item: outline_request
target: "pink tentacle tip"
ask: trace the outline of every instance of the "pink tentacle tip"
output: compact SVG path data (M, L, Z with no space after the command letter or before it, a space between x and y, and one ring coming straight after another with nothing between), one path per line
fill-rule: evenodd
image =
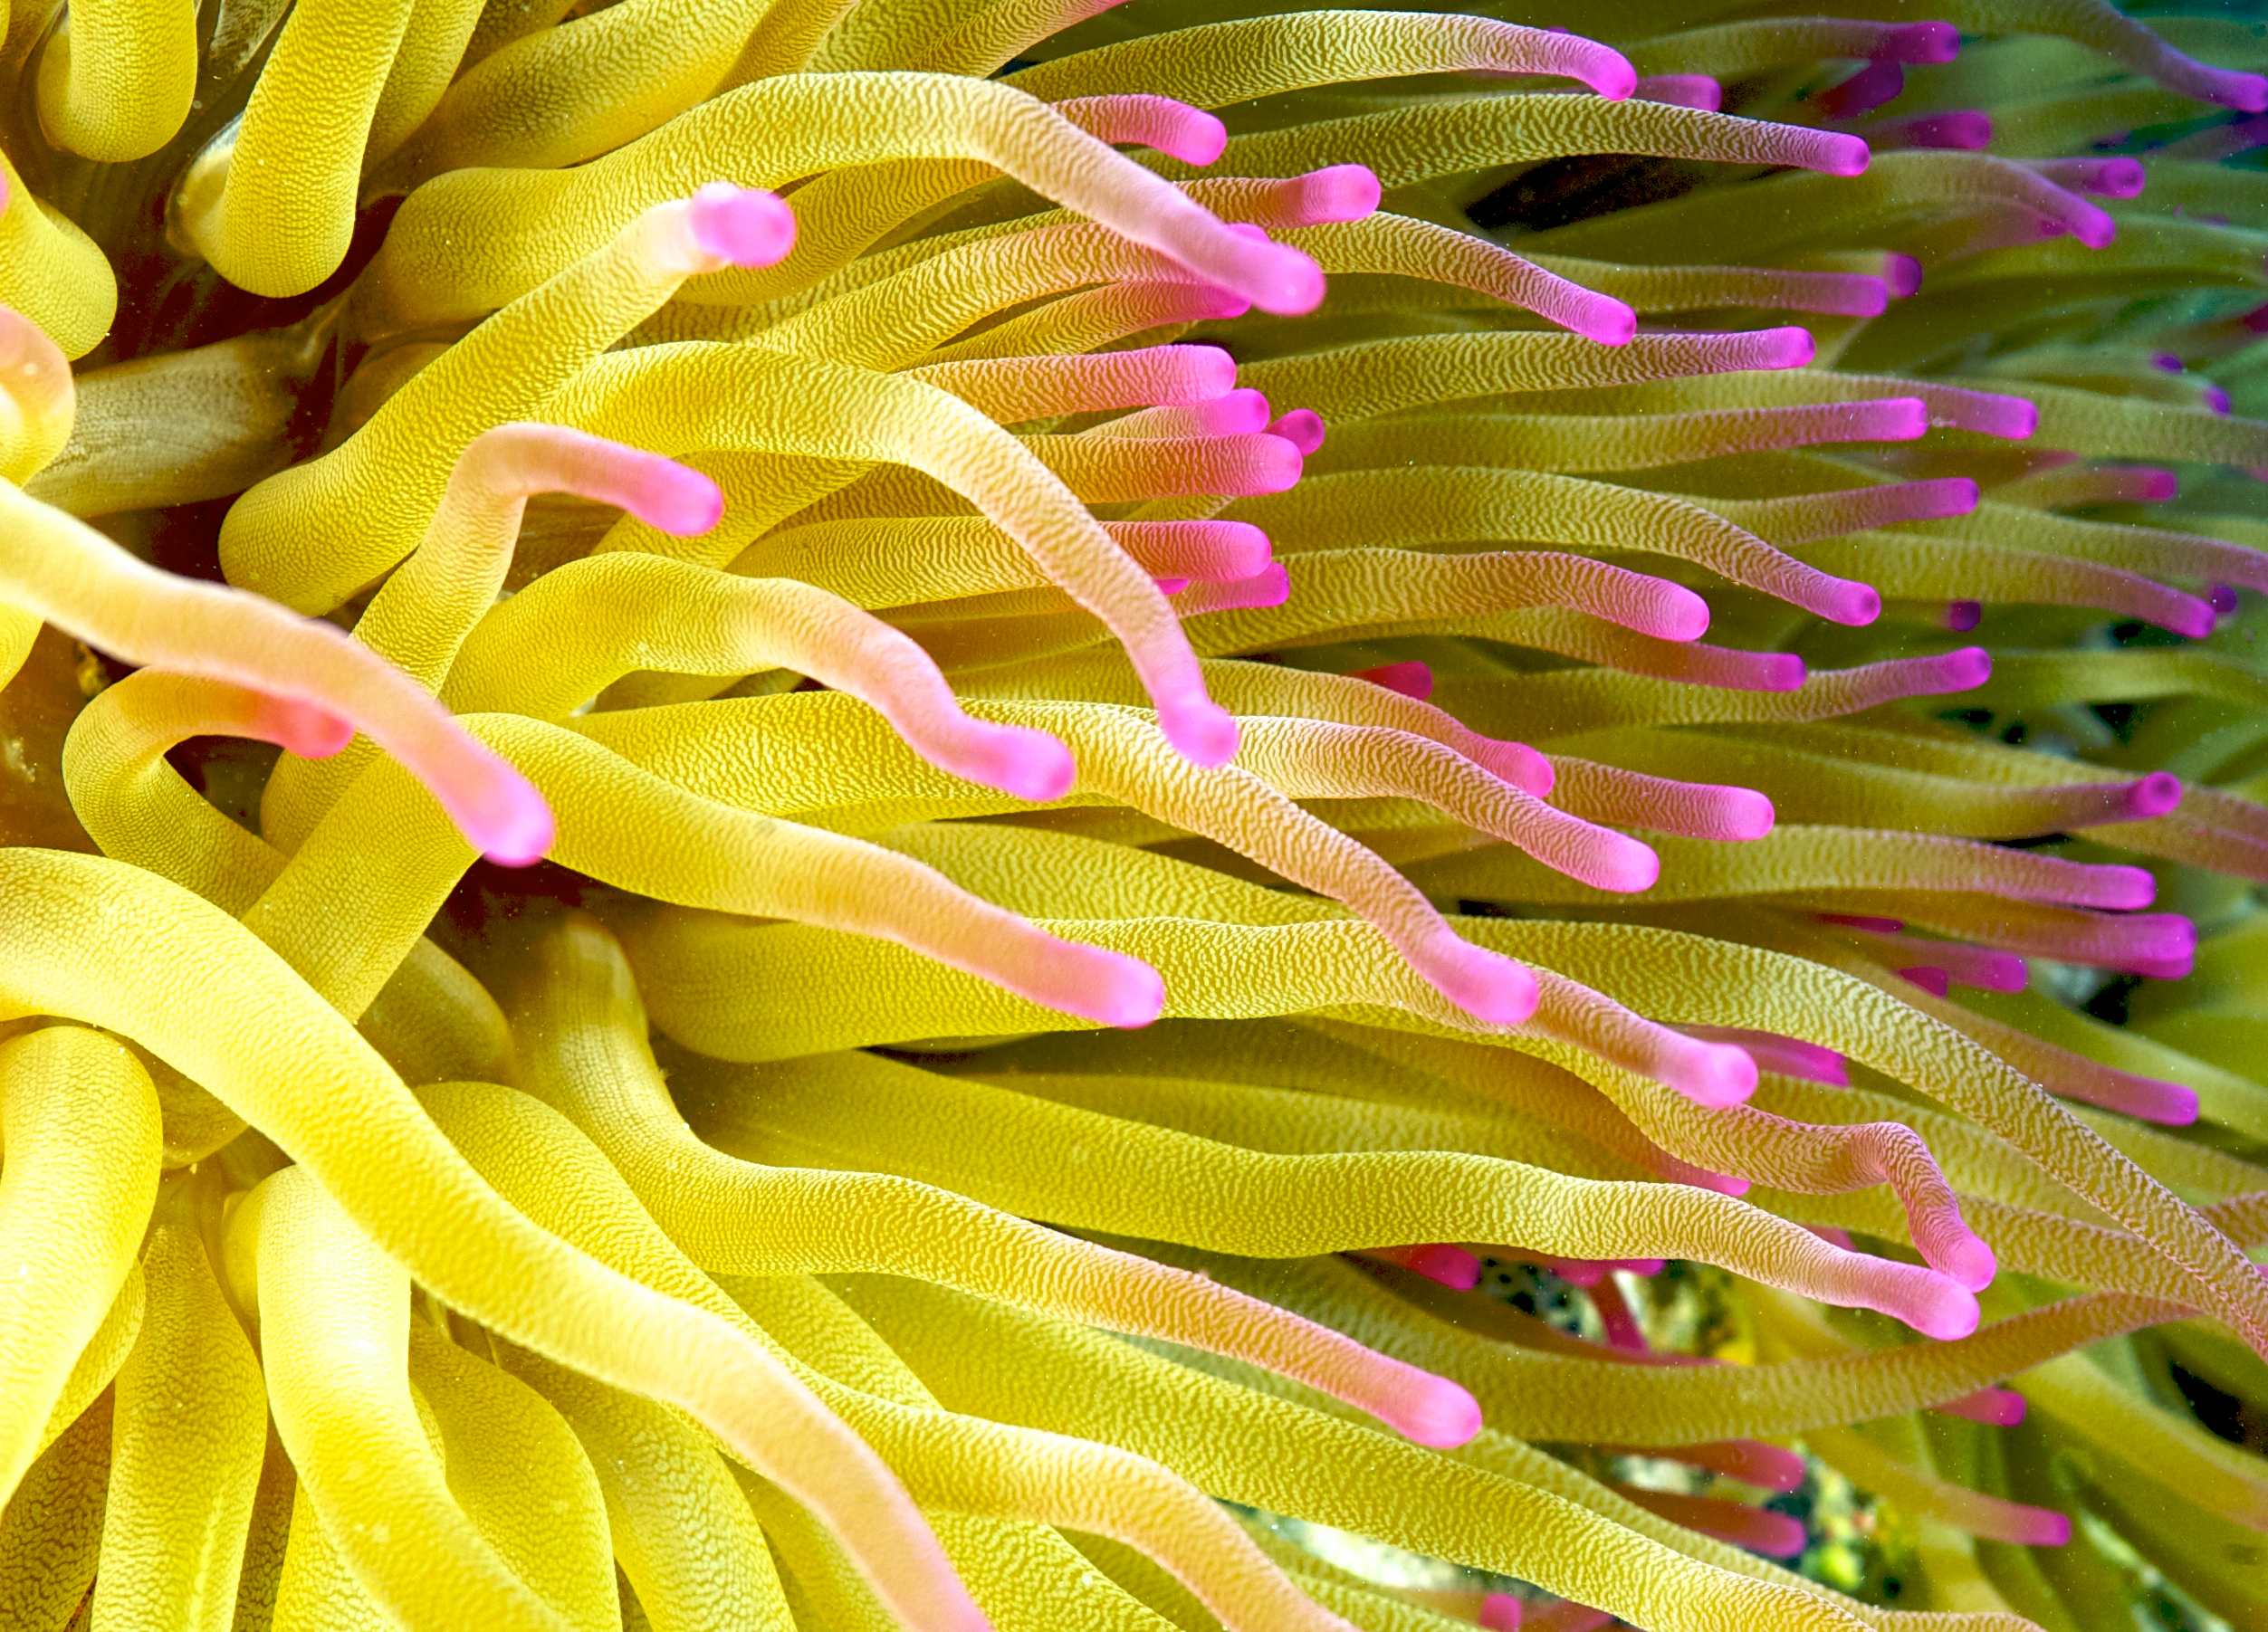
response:
M1715 835L1727 842L1749 842L1767 836L1776 824L1776 812L1770 799L1761 792L1738 787L1722 786L1712 787L1710 823Z
M1723 105L1723 88L1719 81L1708 74L1671 73L1641 77L1636 82L1632 92L1639 100L1711 112L1721 111Z
M1201 597L1202 605L1191 606L1183 616L1194 616L1198 613L1269 608L1284 605L1289 600L1291 587L1287 568L1281 563L1272 563L1248 578L1209 585Z
M1878 621L1883 609L1880 594L1870 585L1852 580L1828 579L1813 600L1818 613L1831 621L1848 626L1867 626Z
M1877 1292L1883 1301L1871 1306L1900 1320L1923 1335L1948 1341L1971 1335L1981 1322L1981 1311L1975 1294L1942 1273L1871 1258L1869 1262L1879 1266Z
M1239 291L1262 310L1275 315L1297 316L1308 314L1321 304L1325 291L1325 275L1316 260L1294 247L1270 243L1258 228L1230 224L1230 232L1249 240L1239 254Z
M1370 1249L1361 1255L1400 1267L1456 1291L1471 1291L1479 1285L1482 1272L1482 1260L1465 1247L1446 1244L1425 1244Z
M434 789L464 838L490 860L501 865L517 867L533 864L547 854L556 839L556 818L541 795L521 773L502 759L490 756L493 761L492 772L473 788Z
M1476 1623L1486 1632L1520 1632L1523 1615L1523 1600L1507 1593L1491 1592L1484 1595Z
M960 770L971 778L1025 800L1046 804L1068 795L1077 780L1077 762L1068 746L1048 733L1030 728L992 725L981 732L975 752Z
M1754 1095L1758 1083L1758 1069L1755 1057L1736 1044L1702 1041L1679 1037L1680 1048L1666 1055L1657 1074L1663 1082L1696 1103L1709 1108L1723 1108L1744 1103Z
M1323 447L1325 437L1325 425L1321 417L1310 409L1294 409L1265 425L1265 433L1290 443L1303 458L1313 455Z
M1815 339L1808 329L1795 326L1785 326L1747 337L1757 343L1759 359L1750 366L1762 370L1794 369L1808 367L1815 358L1817 352Z
M1812 99L1813 107L1826 119L1857 119L1880 107L1902 94L1905 80L1902 64L1893 60L1877 60L1867 62L1845 79Z
M320 705L300 700L270 695L263 699L253 726L256 735L302 759L325 759L341 751L355 736L355 728L349 721Z
M1996 1387L1988 1387L1929 1408L1936 1412L1996 1427L2013 1427L2020 1425L2026 1417L2027 1403L2024 1396L2013 1390Z
M1929 1264L1969 1293L1981 1292L1991 1284L1997 1273L1997 1258L1989 1245L1962 1225L1945 1232L1945 1239L1926 1244L1922 1249Z
M1297 177L1296 225L1354 222L1364 218L1377 211L1383 193L1376 174L1365 165L1350 164L1324 167Z
M1510 959L1464 941L1446 928L1413 950L1412 961L1421 975L1450 1002L1484 1023L1504 1026L1520 1025L1532 1017L1541 996L1534 973Z
M1548 758L1526 744L1505 740L1480 739L1469 749L1469 757L1490 774L1540 798L1547 797L1555 785L1556 770Z
M1897 253L1886 253L1883 258L1882 278L1887 285L1890 298L1899 300L1910 298L1919 291L1923 281L1924 270L1919 261L1912 256Z
M1207 768L1226 765L1236 757L1240 731L1236 718L1199 692L1194 697L1159 701L1158 723L1170 746L1191 764Z
M2159 770L2148 774L2129 787L2125 799L2128 819L2145 819L2167 814L2178 807L2182 796L2182 785L2177 776Z
M1048 960L1048 990L1022 989L1020 994L1046 1006L1118 1029L1137 1029L1153 1023L1164 1012L1165 988L1163 976L1152 966L1132 956L1076 941L1057 941Z
M1603 346L1618 347L1629 344L1637 332L1637 317L1633 309L1617 299L1586 291L1577 291L1578 298L1568 301L1564 310L1552 314L1573 331Z
M1176 596L1188 587L1192 579L1185 577L1160 577L1153 580L1161 593L1170 597Z
M724 497L716 483L706 475L672 460L647 454L632 474L634 482L621 493L621 507L655 530L678 537L694 537L708 532L723 518Z
M1353 677L1369 682L1394 692L1421 701L1431 695L1435 682L1430 666L1420 661L1390 663L1355 672Z
M1660 863L1657 852L1641 841L1606 829L1596 829L1595 835L1564 869L1593 887L1619 893L1637 893L1651 889L1660 879Z
M2257 114L2268 110L2268 76L2214 68L2184 58L2183 90L2207 101L2239 111Z
M1976 629L1981 622L1984 606L1978 601L1947 601L1940 617L1940 625L1949 633L1967 633Z
M1268 428L1270 407L1263 393L1249 387L1239 387L1228 389L1196 406L1190 421L1194 435L1240 435L1259 434Z
M2225 619L2234 616L2241 607L2241 602L2236 588L2230 585L2215 584L2207 586L2206 598L2219 618Z
M1901 969L1896 971L1901 978L1936 997L1943 998L1948 996L1950 986L1950 978L1947 971L1939 968L1924 966Z
M1977 393L1961 405L1962 412L1950 419L1957 427L2008 440L2025 440L2036 433L2040 412L2033 402L2018 396Z
M716 181L703 186L690 199L689 224L693 242L704 253L742 268L766 268L784 259L795 243L796 222L789 205L776 195L764 190L742 188L729 182Z
M1892 918L1834 913L1816 914L1819 921L1833 926L1875 934L1899 934L1905 928L1903 921Z
M1450 1449L1470 1443L1483 1426L1482 1408L1469 1391L1450 1379L1412 1370L1412 1381L1400 1398L1388 1402L1375 1415L1412 1442L1435 1448Z
M1873 60L1918 64L1948 62L1957 59L1959 49L1959 33L1953 24L1937 20L1895 25L1885 28L1870 55Z

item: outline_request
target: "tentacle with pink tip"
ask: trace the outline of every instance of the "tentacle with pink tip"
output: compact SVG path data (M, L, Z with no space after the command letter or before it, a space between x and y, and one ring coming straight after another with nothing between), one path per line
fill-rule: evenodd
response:
M790 579L747 579L649 555L620 552L586 558L555 569L491 611L465 642L445 693L457 711L506 711L540 719L559 719L633 668L733 675L782 666L873 705L917 754L955 775L1041 803L1063 797L1077 774L1069 749L1045 733L975 719L963 713L933 661L905 635L821 589Z
M2029 968L2021 957L1950 940L1928 940L1907 935L1852 930L1847 931L1878 960L1908 971L1912 966L1940 970L1951 982L1991 991L2015 992L2026 989L2029 982Z
M0 482L0 596L126 662L235 685L330 711L396 757L432 791L470 844L499 862L522 866L541 858L554 836L551 813L526 778L461 727L412 680L333 626L297 617L272 601L234 587L181 578L149 567L84 524Z
M1790 723L1834 718L1909 697L1957 693L1980 684L1991 673L1989 655L1971 646L1941 655L1894 660L1804 676L1799 668L1794 686L1733 691L1680 683L1675 676L1632 674L1604 667L1518 676L1441 679L1438 684L1444 706L1481 730L1528 730L1537 720L1552 721L1555 736L1565 737L1634 724Z
M1378 208L1382 193L1376 176L1366 166L1332 165L1287 178L1211 177L1182 183L1184 191L1226 220L1252 224L1272 232L1362 220Z
M1762 1070L1826 1086L1846 1088L1849 1084L1846 1057L1836 1051L1785 1036L1744 1028L1685 1025L1676 1028L1700 1040L1731 1043L1747 1052Z
M1067 414L1166 405L1195 405L1217 400L1234 390L1236 365L1227 352L1211 346L1160 346L1133 350L1072 356L1000 357L921 366L906 370L911 377L946 389L999 422L1009 424Z
M1804 1523L1792 1516L1724 1497L1660 1491L1608 1481L1607 1487L1645 1510L1697 1533L1736 1545L1770 1559L1793 1560L1802 1553L1809 1541ZM1568 1617L1561 1625L1582 1626L1588 1617Z
M1026 447L1082 501L1091 503L1138 501L1200 494L1239 496L1280 492L1297 484L1303 466L1299 450L1288 441L1258 431L1248 434L1148 436L1041 435L1020 438Z
M1757 500L1695 500L1776 545L1785 547L1913 520L1964 515L1975 509L1979 497L1977 483L1969 478L1953 477L1853 488L1834 492Z
M1248 722L1238 762L1293 798L1380 797L1420 799L1455 819L1507 842L1555 869L1603 889L1629 893L1649 888L1659 875L1659 861L1646 845L1571 815L1498 779L1454 751L1427 739L1378 728L1260 720Z
M1354 80L1449 72L1551 75L1577 79L1604 99L1630 97L1637 74L1619 52L1575 34L1459 14L1326 11L1216 23L1126 41L1020 69L1009 81L1048 100L1132 82L1203 106L1220 107L1271 94Z
M1425 549L1469 541L1501 539L1624 551L1643 550L1693 562L1743 586L1767 593L1841 624L1864 625L1880 612L1880 597L1869 585L1824 574L1784 553L1700 501L1528 470L1438 464L1427 463L1328 473L1307 480L1287 495L1231 505L1223 512L1266 526L1274 536L1298 540L1303 555L1360 545ZM1451 446L1441 453L1449 459L1464 451Z
M1893 1121L1824 1125L1796 1121L1719 1096L1714 1102L1688 1093L1689 1105L1645 1084L1608 1076L1604 1087L1644 1134L1684 1161L1798 1194L1837 1195L1885 1184L1896 1194L1916 1244L1928 1264L1972 1293L1990 1284L1997 1268L1993 1252L1963 1220L1958 1198L1927 1144L1913 1130ZM1545 990L1533 1033L1562 1000L1558 977L1538 972ZM1743 1064L1752 1083L1755 1067L1745 1049L1734 1045L1692 1042L1688 1045L1724 1050ZM1660 1071L1641 1071L1584 1041L1578 1045L1636 1074L1665 1082ZM1588 1007L1607 1001L1590 993Z
M1239 387L1206 402L1189 405L1161 405L1112 420L1082 434L1094 436L1138 436L1156 438L1189 438L1256 434L1267 430L1271 421L1271 408L1260 392Z
M1586 96L1541 93L1522 96L1447 99L1230 138L1222 161L1238 172L1287 174L1325 158L1368 164L1388 190L1467 170L1478 152L1505 165L1585 154L1634 154L1733 164L1789 167L1836 177L1857 177L1867 169L1870 151L1860 138L1791 125L1766 123L1634 98L1618 103ZM1169 160L1159 167L1175 174Z
M1331 470L1402 463L1419 457L1431 463L1531 467L1569 474L1640 470L1745 453L1798 448L1836 443L1916 440L1928 429L1928 411L1918 397L1872 401L1655 414L1604 415L1543 413L1416 416L1357 425L1337 433L1321 460Z
M1813 312L1831 315L1877 316L1885 310L1890 292L1887 281L1879 275L1841 271L1685 265L1628 265L1553 255L1537 257L1535 263L1603 295L1610 295L1641 312L1678 312L1730 307Z
M935 348L929 355L933 364L1019 356L1029 353L1086 354L1135 335L1167 339L1191 324L1243 316L1250 304L1229 291L1210 285L1173 281L1135 280L1087 290L1057 299L967 339Z
M2177 914L2131 912L2111 915L2081 911L2051 903L1949 892L1882 894L1880 903L1895 907L1906 921L1969 941L2022 955L2176 979L2189 972L2197 942L2195 925Z
M1227 141L1227 129L1215 116L1167 97L1145 94L1114 94L1061 100L1051 104L1057 113L1096 138L1109 143L1144 145L1189 165L1204 167L1219 159Z
M2074 158L2026 160L2023 162L2053 184L2071 191L2099 197L2128 199L2140 196L2148 183L2148 172L2139 159L2120 157L2106 158Z
M1479 238L1431 223L1397 215L1373 214L1354 223L1293 230L1284 240L1308 251L1329 273L1385 273L1412 277L1466 289L1534 312L1601 344L1622 347L1635 335L1636 319L1628 304Z
M1293 598L1272 615L1224 619L1190 635L1201 654L1273 650L1392 631L1421 632L1439 623L1473 616L1529 618L1538 614L1507 609L1565 607L1636 637L1677 646L1694 642L1708 625L1708 606L1697 594L1669 582L1580 557L1549 552L1500 552L1440 557L1392 549L1350 549L1302 554L1289 558Z
M196 736L235 736L275 743L292 753L313 758L336 753L352 736L352 725L326 710L226 683L142 669L107 687L81 711L64 742L62 769L75 813L103 854L165 877L237 915L248 908L273 877L277 864L273 853L192 788L165 757L177 743Z
M1755 840L1772 831L1774 808L1766 797L1745 787L1701 784L1651 776L1556 754L1552 759L1556 778L1552 800L1555 806L1588 821L1617 826L1632 826L1697 838L1727 842Z
M1550 971L1537 970L1538 1001L1535 1016L1524 1029L1526 1035L1572 1045L1632 1074L1669 1086L1697 1105L1717 1108L1737 1106L1753 1093L1757 1080L1755 1061L1738 1046L1693 1038L1642 1017L1601 994ZM1626 1104L1622 1107L1645 1131L1647 1122Z

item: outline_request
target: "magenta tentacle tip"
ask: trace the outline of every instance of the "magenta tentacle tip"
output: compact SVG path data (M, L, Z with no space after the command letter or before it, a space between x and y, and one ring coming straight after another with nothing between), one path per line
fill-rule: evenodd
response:
M1061 976L1067 976L1072 991L1052 997L1039 997L1036 999L1115 1029L1137 1029L1153 1023L1163 1015L1166 993L1163 976L1153 966L1128 955L1074 941L1060 941Z
M1490 1592L1484 1596L1476 1623L1486 1632L1520 1632L1523 1614L1523 1600L1512 1595L1500 1592Z
M1882 277L1891 299L1907 299L1918 292L1923 282L1924 270L1919 261L1912 256L1897 253L1886 253L1883 258Z
M1664 1062L1662 1080L1698 1104L1714 1109L1743 1104L1755 1093L1758 1082L1758 1069L1754 1056L1736 1044L1680 1039L1683 1045L1673 1056Z
M1351 164L1322 167L1297 178L1298 188L1295 208L1303 224L1346 223L1360 220L1377 211L1383 196L1383 188L1373 170L1364 165Z
M1901 968L1896 971L1900 978L1934 997L1942 998L1948 997L1950 987L1950 977L1948 971L1941 968L1928 966Z
M1927 1254L1930 1264L1968 1293L1978 1293L1991 1284L1997 1273L1997 1259L1990 1246L1964 1226Z
M489 786L479 790L477 810L467 807L473 801L449 811L464 837L490 861L511 868L531 865L543 858L557 839L554 815L541 795L516 770L500 759L494 762L500 772ZM445 807L455 803L444 797Z
M1758 360L1751 366L1761 370L1790 369L1808 367L1815 358L1817 351L1815 339L1808 329L1794 326L1785 326L1747 337L1756 342Z
M1896 1301L1902 1306L1882 1309L1926 1336L1944 1341L1957 1340L1973 1334L1981 1322L1981 1312L1975 1294L1946 1275L1931 1271L1916 1271L1906 1265L1894 1266L1905 1273L1898 1278L1911 1283L1911 1290L1899 1289L1906 1293Z
M2235 587L2225 584L2207 585L2206 599L2222 619L2233 616L2240 608L2241 603Z
M1879 61L1919 64L1949 62L1958 57L1959 35L1954 24L1938 20L1894 25L1885 28L1871 56Z
M1728 842L1748 842L1769 835L1776 822L1776 813L1771 800L1760 791L1728 786L1718 790L1719 796L1717 816L1718 832Z
M1578 877L1594 887L1619 893L1638 893L1651 888L1660 878L1660 864L1658 854L1643 842L1607 830L1600 830L1600 837L1589 847Z
M1412 962L1442 996L1474 1017L1491 1025L1517 1026L1531 1018L1541 997L1535 974L1515 961L1465 941L1445 927L1418 949Z
M1160 577L1153 580L1161 593L1170 597L1176 596L1188 587L1192 580L1186 577Z
M1430 696L1434 685L1434 678L1430 666L1421 662L1412 661L1390 663L1355 672L1354 676L1421 702Z
M1159 703L1158 723L1169 744L1190 763L1207 769L1227 764L1235 758L1239 741L1239 729L1235 717L1201 694L1191 700Z
M1613 347L1628 345L1637 332L1637 317L1633 309L1617 299L1584 291L1586 298L1574 303L1562 319L1572 330L1601 345Z
M1325 424L1319 415L1308 409L1294 409L1264 426L1265 433L1291 444L1303 458L1320 451L1325 438Z
M1905 78L1902 65L1894 59L1878 58L1869 62L1837 84L1818 94L1812 101L1824 117L1837 119L1858 119L1896 99L1904 91Z
M2151 772L2129 787L2129 808L2134 819L2145 819L2167 814L2178 806L2183 793L2179 778L2168 772Z
M669 459L649 456L652 462L637 473L636 484L623 495L623 507L640 520L660 531L680 537L694 537L708 532L722 519L725 502L721 489L709 476Z
M1484 1424L1481 1408L1467 1389L1449 1379L1418 1371L1415 1376L1421 1380L1408 1389L1406 1398L1377 1415L1412 1442L1435 1448L1450 1449L1470 1443Z
M968 768L973 779L1022 799L1038 803L1051 802L1067 795L1077 781L1077 762L1068 746L1048 733L1026 727L997 726L985 730L980 762Z
M714 181L699 187L689 202L690 234L702 252L742 268L765 268L783 260L795 243L796 222L789 204L771 192L740 187L729 182Z

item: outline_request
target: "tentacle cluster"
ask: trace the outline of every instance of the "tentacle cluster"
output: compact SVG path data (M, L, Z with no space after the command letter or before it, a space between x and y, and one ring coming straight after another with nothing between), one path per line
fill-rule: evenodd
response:
M2268 585L2268 198L2256 167L2268 34L2223 18L2129 19L2101 0L1888 6L1512 1L1483 15L986 3L85 0L5 13L0 207L0 1627L1186 1632L2095 1632L2144 1601L2199 1628L2268 1618L2268 687L2254 644Z

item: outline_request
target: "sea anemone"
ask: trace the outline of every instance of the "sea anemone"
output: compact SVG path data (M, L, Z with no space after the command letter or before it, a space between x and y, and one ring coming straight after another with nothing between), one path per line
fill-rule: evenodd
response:
M2053 0L1841 5L1507 4L1498 14L899 0L84 0L9 10L0 55L0 1628L663 1628L855 1632L2094 1632L2132 1616L2268 1626L2268 1069L2267 680L2253 646L2268 587L2268 25Z

